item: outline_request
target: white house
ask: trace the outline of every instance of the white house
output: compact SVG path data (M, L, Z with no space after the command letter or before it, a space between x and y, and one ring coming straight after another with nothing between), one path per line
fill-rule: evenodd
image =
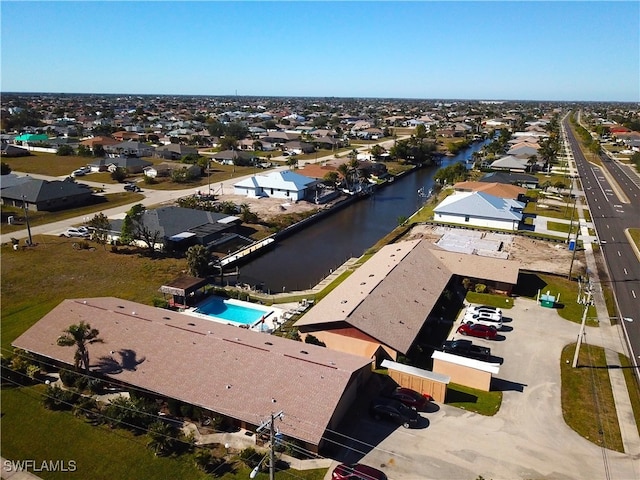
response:
M234 185L234 194L252 197L266 197L286 199L294 202L303 199L311 194L318 182L318 181L302 175L286 170L288 171L274 172L264 175L256 175L242 180Z
M472 226L516 231L523 217L522 210L526 207L524 203L509 199L497 197L483 192L456 192L443 200L434 210L434 221L443 222Z

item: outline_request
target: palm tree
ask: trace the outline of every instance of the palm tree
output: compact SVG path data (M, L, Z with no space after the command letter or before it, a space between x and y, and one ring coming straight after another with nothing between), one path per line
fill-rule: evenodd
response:
M160 420L153 423L149 426L148 434L150 438L147 446L152 449L157 457L171 453L175 448L178 440L175 437L175 429L169 424Z
M343 178L345 182L345 185L347 189L349 188L350 178L350 170L349 166L345 163L342 164L337 167L337 170L339 173Z
M209 264L211 260L211 254L209 250L202 245L193 245L187 249L186 256L189 274L195 277L202 277L206 276Z
M103 340L98 338L99 331L93 328L82 320L79 324L74 324L68 327L61 336L57 340L57 345L62 346L76 346L76 351L74 357L74 365L77 370L81 365L88 374L89 371L89 355L87 345L93 343L102 342Z

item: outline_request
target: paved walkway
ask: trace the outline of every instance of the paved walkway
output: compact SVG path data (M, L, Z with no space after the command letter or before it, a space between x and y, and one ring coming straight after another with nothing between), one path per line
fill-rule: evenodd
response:
M595 284L592 297L599 321L599 329L588 329L589 332L596 330L594 335L585 336L585 342L604 347L609 375L625 453L632 455L640 455L640 434L634 416L622 368L615 368L621 365L617 353L622 353L628 356L627 346L620 323L612 324L606 305L600 281L594 252L588 231L589 226L594 227L590 223L586 222L584 213L587 208L582 202L579 195L576 205L581 228L581 232L584 243L584 250L588 276ZM578 173L572 157L569 162L570 171ZM575 178L573 188L577 190ZM565 148L570 148L567 144Z
M4 457L0 457L0 461L2 462L2 466L0 472L0 478L8 480L40 480L41 477L39 477L27 471L18 471L22 469L17 464L13 464L10 460L5 459Z

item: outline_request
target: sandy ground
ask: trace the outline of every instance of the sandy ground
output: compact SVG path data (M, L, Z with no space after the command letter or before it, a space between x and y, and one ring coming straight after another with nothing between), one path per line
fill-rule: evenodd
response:
M305 212L318 209L325 209L330 207L334 202L329 202L321 205L317 205L311 202L304 201L294 202L289 202L283 199L269 198L252 198L242 195L229 195L226 194L217 196L219 201L228 201L236 203L238 205L247 204L252 212L256 214L263 220L268 220L276 216L291 213L296 213Z
M505 242L504 250L508 253L508 259L520 262L522 269L564 275L568 274L573 254L564 243L554 243L546 241L532 239L517 235L509 235L511 242ZM407 239L423 238L435 242L441 237L440 233L436 232L436 228L440 229L443 227L434 227L426 225L417 225L410 232ZM577 251L573 266L573 274L585 273L586 265L583 252ZM463 230L456 230L462 233Z

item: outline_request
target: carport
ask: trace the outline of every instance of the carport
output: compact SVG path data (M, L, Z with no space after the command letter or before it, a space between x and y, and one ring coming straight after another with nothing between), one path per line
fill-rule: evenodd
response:
M412 389L422 394L428 394L437 402L444 402L446 394L447 386L450 381L450 376L429 371L388 360L384 360L381 364L382 367L388 369L388 374L399 386Z
M443 375L449 375L452 382L465 386L485 391L490 391L492 375L498 374L500 368L498 364L490 363L435 350L432 356L433 362L433 371Z

